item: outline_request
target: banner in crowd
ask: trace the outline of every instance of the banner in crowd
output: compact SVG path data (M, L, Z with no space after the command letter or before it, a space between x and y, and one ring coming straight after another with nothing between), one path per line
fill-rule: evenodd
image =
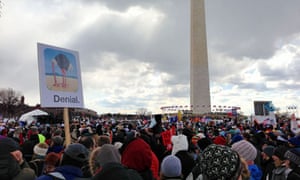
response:
M166 131L165 131L161 133L161 137L162 137L163 144L167 149L169 152L172 148L172 145L171 138L173 134L173 129L171 129Z

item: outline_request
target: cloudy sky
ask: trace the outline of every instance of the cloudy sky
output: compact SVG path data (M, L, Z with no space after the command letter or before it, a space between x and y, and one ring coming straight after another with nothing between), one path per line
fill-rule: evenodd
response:
M73 50L79 52L85 107L94 110L100 114L109 112L134 113L142 107L154 113L161 113L160 107L177 105L187 106L190 102L189 78L190 72L190 0L72 0L68 1L58 0L45 0L41 1L31 0L2 0L2 5L0 21L0 88L11 88L22 93L25 97L25 103L32 105L40 103L39 81L37 53L37 42ZM294 0L285 1L279 0L248 0L244 1L236 0L206 0L206 23L211 95L211 105L234 106L240 106L242 112L249 115L253 113L253 100L268 100L273 101L274 106L285 112L288 106L294 105L299 106L300 80L300 0Z

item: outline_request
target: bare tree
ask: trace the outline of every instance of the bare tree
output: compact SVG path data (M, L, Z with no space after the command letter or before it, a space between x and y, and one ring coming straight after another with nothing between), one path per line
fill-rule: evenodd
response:
M9 88L7 89L0 89L0 113L4 116L2 117L7 117L9 118L14 117L17 110L19 106L20 105L21 105L23 97L20 92L18 92L12 89L13 88Z
M137 110L136 114L142 116L146 115L147 111L147 109L145 108L141 108L137 109Z
M140 108L138 109L137 110L136 114L137 116L137 117L141 118L139 119L144 119L146 117L151 116L152 112L147 110L146 108Z

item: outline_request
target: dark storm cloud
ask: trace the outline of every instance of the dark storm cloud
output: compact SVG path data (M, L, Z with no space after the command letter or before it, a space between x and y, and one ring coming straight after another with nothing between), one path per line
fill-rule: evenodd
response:
M180 98L184 98L187 97L188 93L189 95L189 88L186 86L182 86L178 87L172 88L170 93L169 94L170 97Z
M210 48L217 49L217 51L222 51L231 56L238 57L265 58L271 57L277 49L281 46L280 42L284 43L292 35L299 32L300 26L298 18L300 15L300 1L296 0L287 1L277 0L268 0L262 1L258 0L244 1L237 0L223 1L216 1L206 0L206 10L208 43Z
M127 7L136 6L140 6L151 7L156 6L157 2L158 3L160 7L162 3L163 4L168 3L168 1L154 0L149 1L147 0L110 0L107 1L103 0L89 0L87 1L85 0L80 1L85 4L95 3L98 4L104 5L108 7L110 9L120 11L124 11L129 8Z
M288 62L282 66L277 67L272 66L272 64L270 63L268 64L264 62L259 63L258 70L263 77L264 77L266 81L278 81L282 80L285 81L290 80L299 81L299 77L300 63L300 58L295 57L291 62ZM282 59L283 62L286 60Z
M162 11L166 17L153 33L151 39L147 39L138 29L134 29L130 24L126 24L116 17L111 17L105 20L104 21L100 18L80 33L70 44L80 50L83 57L88 60L82 62L83 68L90 69L96 67L95 64L100 64L99 55L106 52L116 53L121 60L124 61L131 59L138 59L152 64L156 70L176 75L176 81L179 83L188 81L189 77L189 17L189 4L181 1L176 1L173 3L167 3L165 5L158 7L158 11ZM121 8L121 10L126 10L131 5L127 3L127 8ZM99 58L94 58L97 54Z
M280 82L282 83L279 83L278 88L275 89L278 90L286 90L284 91L289 90L298 89L296 90L300 89L300 84L292 83L292 84L284 82Z
M252 90L263 92L269 90L264 82L250 83L241 83L241 81L238 85L240 90L241 89L254 89Z

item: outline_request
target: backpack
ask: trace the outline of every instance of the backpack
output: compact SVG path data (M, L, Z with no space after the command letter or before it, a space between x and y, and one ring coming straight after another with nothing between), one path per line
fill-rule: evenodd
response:
M29 162L28 163L29 167L34 170L34 171L36 175L37 176L38 176L42 175L44 166L44 160L40 159L37 159L33 160Z

